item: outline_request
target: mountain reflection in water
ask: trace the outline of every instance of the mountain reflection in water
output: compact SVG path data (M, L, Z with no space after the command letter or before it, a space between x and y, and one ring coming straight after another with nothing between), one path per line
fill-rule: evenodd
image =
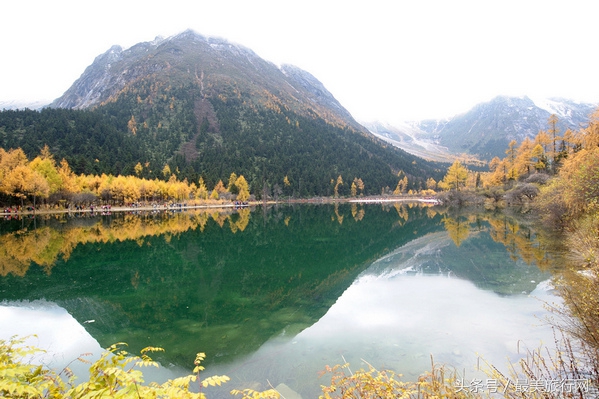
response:
M273 384L283 382L306 397L318 397L320 386L329 382L313 378L328 365L350 363L352 369L367 368L369 363L380 369L389 368L401 374L405 380L414 381L431 366L431 357L438 363L450 365L470 377L487 378L476 366L486 361L502 370L507 370L508 361L514 362L523 357L527 348L533 349L553 341L553 330L545 321L549 314L542 303L556 302L547 273L511 260L508 252L498 247L486 254L488 259L499 259L503 253L505 285L495 292L479 286L500 288L497 283L489 280L498 273L492 268L485 279L470 281L456 276L449 266L459 259L468 265L473 258L484 269L484 258L477 258L477 252L469 253L470 245L464 245L460 254L446 231L428 234L410 242L374 262L354 282L318 322L296 335L289 336L284 333L270 340L252 355L227 365L213 367L210 372L232 376L235 388L249 385L267 390L266 379ZM492 241L486 233L470 236L487 250ZM474 269L473 274L478 277L480 271Z
M545 250L535 239L534 232L499 214L451 216L432 208L408 205L364 206L352 205L289 206L241 212L221 211L158 215L115 215L86 221L38 220L35 227L14 223L1 226L0 257L7 260L0 278L0 298L9 307L17 301L49 300L66 309L103 348L121 340L129 343L133 354L148 345L165 347L166 353L156 358L164 364L190 368L196 351L206 351L208 372L229 374L233 380L226 390L282 382L308 397L315 396L322 381L315 376L327 364L343 363L342 356L357 368L363 359L378 367L390 367L412 379L430 366L430 358L470 370L476 363L476 353L503 364L507 355L514 359L519 339L534 347L551 335L548 327L542 325L542 300L552 295L538 284L550 277L534 264L546 267L549 261ZM1 323L0 337L5 339L18 331L18 318Z

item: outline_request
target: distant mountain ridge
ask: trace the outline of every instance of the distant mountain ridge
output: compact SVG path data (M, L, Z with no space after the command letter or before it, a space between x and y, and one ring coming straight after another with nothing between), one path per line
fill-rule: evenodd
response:
M541 130L546 130L548 126L547 122L552 113L559 117L558 127L562 133L568 129L577 130L588 122L588 118L598 104L580 103L563 99L554 99L539 101L534 101L528 97L514 97L498 96L490 101L477 105L467 112L446 120L427 120L414 123L414 126L424 132L426 138L449 149L453 153L462 153L475 154L484 159L489 160L495 156L504 157L509 142L514 139L520 142L526 137L532 138Z
M6 110L27 109L38 110L48 105L50 101L22 101L14 100L12 101L0 101L0 110Z
M498 96L490 101L476 105L471 110L448 119L433 119L392 125L380 123L365 123L371 133L411 153L430 159L440 160L463 155L476 157L487 161L496 156L503 158L509 142L514 139L520 142L526 137L533 138L539 131L548 129L548 120L552 113L558 116L558 127L562 133L568 129L577 130L587 124L591 113L597 108L597 104L581 103L564 99L532 99L528 97L514 97Z

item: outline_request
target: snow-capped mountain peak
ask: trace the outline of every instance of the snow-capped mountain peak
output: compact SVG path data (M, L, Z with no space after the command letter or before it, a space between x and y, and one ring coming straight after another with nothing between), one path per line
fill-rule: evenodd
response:
M572 115L572 105L577 103L573 101L569 100L559 99L554 99L539 97L531 97L531 99L537 107L557 116L561 118L570 118Z

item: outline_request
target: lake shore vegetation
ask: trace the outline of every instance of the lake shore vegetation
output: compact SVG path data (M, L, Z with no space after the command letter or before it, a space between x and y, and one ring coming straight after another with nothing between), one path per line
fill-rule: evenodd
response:
M471 172L457 160L433 189L440 190L435 197L442 203L449 206L484 205L487 209L510 207L516 208L525 213L534 213L545 226L563 233L566 243L575 262L596 269L599 265L599 109L590 116L589 125L575 132L568 130L562 133L557 128L557 116L553 115L548 120L549 129L540 131L533 140L527 138L518 144L515 139L511 141L503 159L496 157L489 162L489 172Z
M219 179L212 187L200 176L197 182L179 179L180 172L165 164L161 172L162 178L143 178L144 170L149 166L136 163L134 175L92 174L75 174L65 159L57 163L48 146L44 146L39 155L30 161L21 148L6 150L0 147L0 213L14 215L57 212L152 209L179 207L183 208L246 205L252 203L303 202L335 202L352 201L373 202L424 199L430 200L435 193L436 181L429 177L425 188L415 189L416 182L410 182L406 173L398 171L396 188L383 187L378 195L365 195L365 182L358 176L346 182L341 174L330 180L330 196L320 197L300 197L287 176L277 185L259 192L250 192L250 186L244 176L232 172L227 179Z
M162 170L163 179L147 179L140 176L144 168L139 162L136 166L136 175L96 175L74 174L65 158L58 164L50 152L49 147L45 146L37 157L30 161L21 148L7 150L0 148L0 202L4 207L5 212L18 213L26 211L45 210L80 210L104 206L128 206L139 207L142 203L146 206L182 203L192 206L199 204L224 204L236 201L245 202L253 198L250 194L248 184L243 175L231 174L226 185L220 179L210 190L201 176L197 182L189 182L185 179L179 180L176 173L171 171L167 163Z

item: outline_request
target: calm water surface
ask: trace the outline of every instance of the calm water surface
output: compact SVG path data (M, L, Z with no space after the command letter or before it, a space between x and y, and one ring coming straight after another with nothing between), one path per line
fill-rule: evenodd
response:
M124 340L133 354L148 345L164 347L167 351L156 358L167 367L158 374L151 374L151 379L162 380L189 372L196 352L206 352L206 374L228 374L232 379L224 391L236 388L264 389L283 383L306 397L317 397L320 385L329 382L317 374L326 366L349 361L354 369L367 366L365 361L379 368L391 368L412 380L429 368L431 360L452 365L468 375L475 375L479 356L500 367L521 357L525 347L534 348L554 340L542 301L557 301L550 290L548 267L551 261L531 230L504 215L494 214L447 215L434 208L406 205L346 205L324 205L176 213L12 220L0 222L0 338L37 333L33 343L49 351L44 361L60 368L83 352L101 353L101 348Z

